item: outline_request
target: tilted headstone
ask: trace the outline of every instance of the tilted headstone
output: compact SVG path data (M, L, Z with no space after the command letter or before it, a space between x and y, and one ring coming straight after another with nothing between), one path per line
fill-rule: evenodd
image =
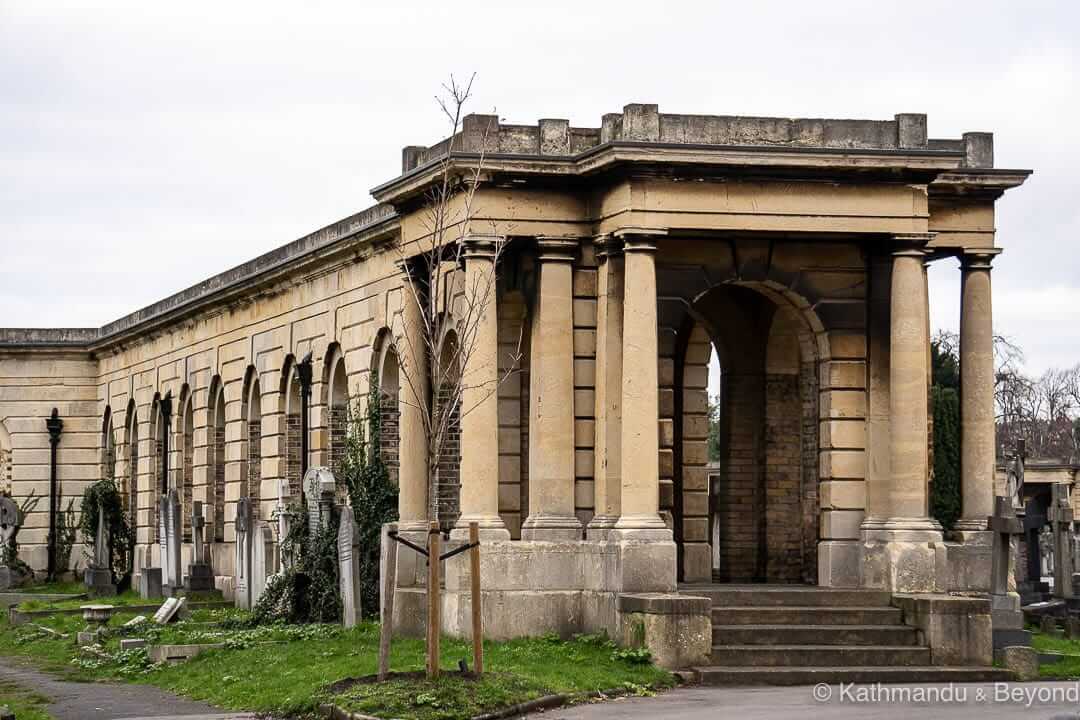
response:
M250 596L252 605L256 605L267 585L268 578L275 573L274 562L273 531L269 524L265 522L257 522L251 534L252 555L251 562L250 583L251 591Z
M20 583L22 579L15 570L4 564L8 556L10 546L16 537L22 522L21 515L18 507L12 499L6 496L0 496L0 590L5 590Z
M995 513L988 518L988 529L993 532L992 551L991 605L993 647L997 650L1009 646L1030 645L1030 634L1025 629L1019 594L1010 591L1009 581L1012 576L1013 537L1022 534L1024 528L1016 515L1011 496L1006 495L995 497Z
M325 525L329 523L329 518L335 497L335 477L329 468L320 466L309 468L303 479L303 487L307 506L309 535L314 536Z
M163 604L155 614L153 619L156 624L162 625L166 624L183 611L186 604L186 598L167 598Z
M186 587L190 591L209 591L214 589L214 579L212 570L206 556L204 540L205 519L203 515L203 503L199 501L193 501L192 522L193 556L192 562L188 567Z
M1054 578L1054 595L1059 598L1070 600L1074 598L1072 579L1071 534L1074 515L1069 496L1069 486L1055 483L1052 487L1052 502L1049 514L1053 530L1054 546L1053 568Z
M251 587L252 562L251 499L243 496L237 501L235 524L236 539L235 544L236 555L235 572L235 606L242 609L250 609L252 605Z
M170 488L166 498L166 542L165 571L163 575L168 577L164 580L166 594L173 596L182 584L182 541L181 514L179 496L175 488Z
M345 627L354 627L361 619L361 598L359 536L351 508L347 507L342 510L337 539L339 562L339 578L343 612L343 622Z

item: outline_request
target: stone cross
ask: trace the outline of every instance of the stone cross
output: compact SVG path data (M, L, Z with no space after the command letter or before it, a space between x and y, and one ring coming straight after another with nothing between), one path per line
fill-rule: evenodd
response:
M1006 595L1009 591L1009 580L1012 537L1023 533L1023 526L1016 516L1011 497L1007 496L995 497L995 512L988 520L988 529L994 533L993 537L991 591L992 595Z
M1069 498L1069 486L1055 483L1052 487L1052 503L1049 510L1049 516L1053 529L1054 567L1054 596L1069 600L1074 597L1072 583L1071 533L1074 515Z
M252 560L251 525L251 498L241 497L237 503L235 524L236 542L235 602L237 607L243 609L251 609L251 582Z
M193 564L199 564L205 562L204 534L205 520L203 513L203 503L200 501L193 501L192 521L193 559Z
M337 539L339 560L339 577L343 611L343 623L346 628L355 626L361 620L361 596L359 542L359 535L351 508L345 507L342 512Z
M109 532L106 520L105 510L103 505L99 504L98 513L98 521L95 535L94 550L94 566L97 568L109 568L111 565L109 554Z

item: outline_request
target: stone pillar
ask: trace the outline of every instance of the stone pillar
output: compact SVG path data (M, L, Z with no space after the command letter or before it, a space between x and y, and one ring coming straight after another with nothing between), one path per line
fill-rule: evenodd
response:
M993 513L995 454L994 376L991 283L990 275L991 262L997 250L967 252L962 259L960 341L961 406L961 476L962 514L956 525L957 530L982 531L987 529L987 517Z
M467 539L469 522L479 523L481 538L489 541L510 539L510 534L498 513L498 409L497 404L498 364L495 260L496 244L503 239L489 236L472 235L465 238L465 257L464 288L466 309L464 313L476 327L463 328L463 354L465 362L462 371L461 464L460 517L450 537L456 539Z
M422 532L426 538L428 516L427 439L424 428L422 408L428 404L428 360L424 326L420 305L423 300L414 290L406 276L403 281L400 327L394 329L399 342L400 384L398 397L399 413L399 530L403 532Z
M654 235L627 232L621 237L624 241L624 289L622 355L621 508L619 519L614 527L620 538L632 537L668 540L673 536L659 515L658 349L655 256L656 247Z
M943 550L940 526L928 517L927 466L928 421L927 388L929 368L927 357L928 334L926 308L926 282L924 276L924 246L931 236L926 234L896 236L896 248L893 253L890 294L889 389L889 463L891 476L884 497L874 497L875 504L884 517L862 526L862 585L897 592L932 592L938 590L937 553Z
M577 238L538 238L539 286L531 345L530 374L529 515L522 527L522 540L573 540L581 538L581 525L574 512L574 415L572 267L578 248Z
M598 291L595 400L594 501L596 513L588 525L587 536L590 540L604 540L619 518L621 507L621 430L623 287L623 260L621 243L609 236L603 236L595 241L598 264Z

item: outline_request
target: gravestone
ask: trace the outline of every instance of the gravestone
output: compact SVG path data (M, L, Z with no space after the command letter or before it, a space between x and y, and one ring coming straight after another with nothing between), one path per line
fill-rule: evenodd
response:
M307 506L309 535L311 538L330 522L330 515L333 507L335 496L335 477L328 467L317 466L309 469L303 479L303 487Z
M167 494L163 494L159 496L158 505L158 527L159 563L161 571L161 584L163 588L168 585L169 575L167 567L168 546L167 535L167 529L168 503Z
M995 513L988 518L988 528L993 533L991 591L992 627L993 649L997 651L1009 646L1030 645L1030 633L1024 629L1024 620L1018 594L1009 590L1009 580L1012 574L1013 556L1013 537L1022 534L1023 526L1016 516L1013 500L1009 495L995 497Z
M252 567L252 535L251 498L243 497L238 500L236 509L235 528L236 535L235 548L236 553L234 598L236 607L243 609L250 609L252 605L251 585Z
M361 619L361 598L359 536L351 508L347 507L342 510L337 539L339 560L339 578L343 612L343 621L345 628L354 627Z
M214 576L210 565L207 561L204 539L205 519L203 513L203 503L199 501L193 501L192 528L193 549L192 562L188 567L186 586L187 591L212 591L214 587Z
M1040 532L1046 523L1046 515L1037 499L1033 497L1026 505L1023 521L1025 534L1024 538L1027 561L1026 567L1022 569L1021 580L1018 588L1023 606L1046 600L1049 588L1041 579L1041 569Z
M162 606L156 612L153 618L154 622L159 625L164 625L170 622L173 618L178 616L184 608L186 604L186 598L179 598L171 597L166 599Z
M162 571L160 567L152 567L152 549L147 545L144 549L144 557L141 569L137 577L137 589L142 599L157 599L162 597Z
M109 531L103 506L99 504L97 528L95 533L93 558L90 564L84 571L84 582L89 596L96 597L116 595L117 590L112 580Z
M250 599L252 606L257 603L266 587L269 577L274 574L274 559L273 530L267 522L257 522L251 535L252 555L251 559L250 586L251 590Z
M0 591L20 585L24 579L18 569L7 564L10 552L22 523L20 510L13 500L6 496L0 496Z
M171 488L166 496L166 553L164 563L163 581L164 585L163 590L166 595L173 596L183 585L182 572L182 539L181 514L179 496L175 488Z
M1052 526L1054 545L1053 571L1054 579L1054 596L1064 600L1069 604L1074 598L1072 578L1071 533L1073 522L1073 511L1069 498L1069 486L1055 483L1052 487L1052 503L1048 513Z

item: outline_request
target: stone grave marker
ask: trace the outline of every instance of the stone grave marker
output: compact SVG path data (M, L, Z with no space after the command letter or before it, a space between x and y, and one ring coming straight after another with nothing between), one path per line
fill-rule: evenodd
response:
M309 534L313 537L325 525L329 523L330 515L334 503L335 477L328 467L317 466L309 469L303 478L303 487L307 505Z
M1073 511L1069 498L1069 486L1055 483L1052 487L1052 503L1049 509L1049 518L1052 526L1054 554L1053 559L1054 587L1054 596L1069 601L1074 599L1072 578L1071 533L1073 521Z
M354 627L361 619L361 596L359 542L359 535L351 508L345 507L342 511L337 539L339 559L339 578L343 612L343 622L345 627Z
M1007 495L995 497L995 513L988 518L988 528L993 533L992 550L991 607L993 647L995 651L1013 645L1030 645L1030 633L1025 630L1019 595L1009 590L1009 579L1012 573L1013 537L1022 534L1024 528L1016 515L1012 498Z
M236 537L235 546L236 553L234 598L236 607L243 609L250 609L252 605L251 585L252 565L252 533L251 502L250 498L242 497L237 501L235 524Z
M186 606L186 598L179 598L171 597L166 599L164 603L155 614L153 620L157 625L164 625L168 623L175 617L177 617Z
M166 498L166 552L164 564L165 570L163 574L164 593L172 597L182 585L182 534L179 496L175 488L170 488Z
M1041 579L1041 567L1040 532L1046 523L1047 518L1040 505L1036 500L1032 498L1026 506L1023 521L1025 534L1024 538L1027 558L1027 567L1022 569L1022 581L1019 588L1022 604L1027 605L1044 600L1048 589Z
M258 602L266 586L270 576L274 574L274 563L273 530L267 522L257 522L251 534L251 542L250 601L253 606Z
M161 583L162 587L168 585L169 581L167 565L168 546L167 537L167 531L168 503L167 494L163 494L159 497L158 504L158 524L159 564L161 568Z
M5 564L10 544L14 541L21 526L21 514L17 505L12 499L6 496L0 496L0 591L21 584L22 578L15 568L11 568Z
M190 591L210 591L214 589L214 578L212 570L207 560L203 537L205 525L205 519L203 513L203 503L199 501L193 501L192 526L193 552L192 562L188 567L186 587Z
M99 505L97 526L95 534L93 558L90 564L84 571L84 583L90 596L97 597L116 595L116 587L112 582L109 532L104 507Z

